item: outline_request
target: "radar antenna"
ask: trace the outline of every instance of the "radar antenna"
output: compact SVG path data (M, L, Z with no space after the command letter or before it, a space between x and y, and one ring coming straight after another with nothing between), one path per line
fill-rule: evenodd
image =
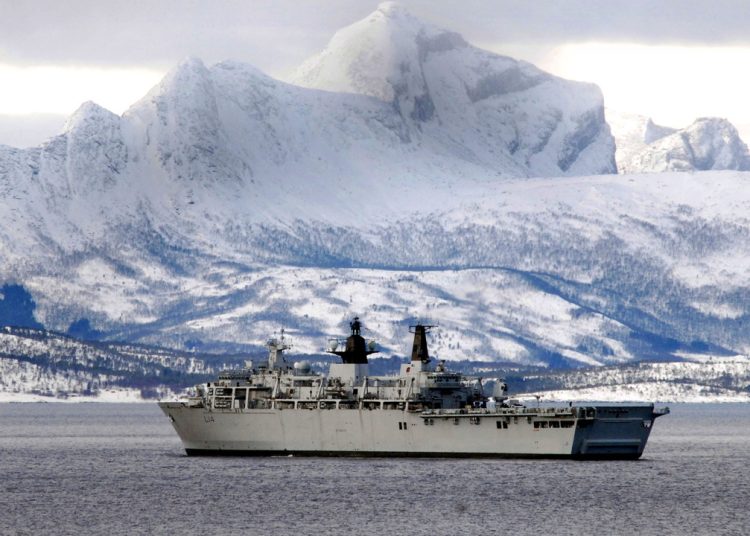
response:
M291 345L286 342L285 337L285 330L282 326L280 330L280 339L272 338L267 341L267 348L269 349L268 368L271 369L280 368L280 365L287 365L283 355L283 351L290 349Z
M344 363L363 364L367 363L367 356L378 351L377 346L373 341L366 341L361 335L362 324L357 315L350 323L351 334L343 344L344 348L339 349L343 342L336 339L329 340L328 352L332 353L341 357Z

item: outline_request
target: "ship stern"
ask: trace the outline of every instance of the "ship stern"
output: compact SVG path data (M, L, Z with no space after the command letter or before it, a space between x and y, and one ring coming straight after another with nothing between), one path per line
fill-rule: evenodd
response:
M599 459L603 460L622 459L637 459L642 456L656 417L669 413L668 408L655 410L654 404L639 406L593 406L577 408L579 417L577 421L571 456L577 459Z

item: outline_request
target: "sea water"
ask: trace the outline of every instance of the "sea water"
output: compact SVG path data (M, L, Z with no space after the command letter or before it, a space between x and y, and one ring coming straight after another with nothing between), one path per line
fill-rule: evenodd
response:
M154 404L0 404L0 534L46 534L295 535L526 534L615 535L750 534L750 405L673 405L671 415L658 419L641 461L493 460L269 457L187 457L169 422Z

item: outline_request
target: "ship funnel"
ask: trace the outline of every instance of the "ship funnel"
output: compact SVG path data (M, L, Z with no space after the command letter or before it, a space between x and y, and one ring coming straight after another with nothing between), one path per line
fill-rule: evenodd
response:
M420 361L427 364L430 360L426 337L426 333L435 326L418 324L414 326L410 326L410 332L414 333L414 338L411 361Z

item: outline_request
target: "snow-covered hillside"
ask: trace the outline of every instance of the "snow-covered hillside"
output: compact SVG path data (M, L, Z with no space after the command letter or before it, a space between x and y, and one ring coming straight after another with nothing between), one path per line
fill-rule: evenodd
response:
M457 189L449 185L429 191L434 204L398 213L383 207L381 222L335 224L336 209L328 221L295 220L246 227L232 249L217 239L212 248L183 234L119 234L125 245L60 255L58 262L30 271L23 282L37 301L37 318L49 326L63 329L84 316L109 337L165 345L209 349L236 348L257 343L284 325L294 333L299 351L319 352L327 336L341 334L352 315L359 314L390 356L409 353L405 326L416 318L435 320L443 326L436 350L445 358L503 359L528 364L606 364L646 358L666 358L694 348L721 353L747 352L750 348L747 326L748 280L750 273L750 223L744 216L750 207L749 174L730 172L520 180ZM363 192L361 203L384 193L374 184L372 196ZM389 189L403 203L410 189Z
M538 395L544 400L567 400L623 402L628 401L691 402L750 402L750 359L746 356L734 356L725 358L708 358L668 363L641 363L629 366L600 368L538 376L530 375L523 378L528 384L543 383L548 389L523 394L527 397ZM557 386L550 391L550 386Z
M171 395L204 380L224 365L224 361L233 362L229 357L204 356L200 358L189 353L131 344L85 342L43 330L3 327L0 331L0 400L31 401L58 399L113 401L137 401Z

